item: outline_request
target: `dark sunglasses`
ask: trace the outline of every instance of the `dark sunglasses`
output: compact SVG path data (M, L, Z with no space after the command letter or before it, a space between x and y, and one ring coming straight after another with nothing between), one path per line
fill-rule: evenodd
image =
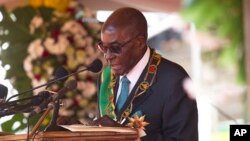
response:
M110 53L119 54L122 52L122 48L133 40L137 38L138 36L138 35L122 44L116 42L109 44L111 45L105 46L104 45L102 41L98 42L98 44L97 44L100 51L104 53L108 53L107 52L109 49Z

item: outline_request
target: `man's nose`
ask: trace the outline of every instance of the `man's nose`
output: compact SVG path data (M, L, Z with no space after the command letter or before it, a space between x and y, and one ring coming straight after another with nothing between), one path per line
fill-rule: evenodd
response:
M114 58L114 54L110 52L110 50L108 48L106 53L104 53L104 57L108 60L112 60L110 59Z

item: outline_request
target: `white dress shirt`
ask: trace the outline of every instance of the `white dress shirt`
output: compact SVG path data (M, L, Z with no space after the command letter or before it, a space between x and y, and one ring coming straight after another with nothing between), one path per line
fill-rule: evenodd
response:
M133 67L131 71L127 74L126 75L130 82L129 89L129 94L130 94L132 90L139 78L142 72L146 66L149 60L150 56L150 51L149 47L148 47L144 55L138 63ZM121 78L124 76L120 76L119 81L120 81L119 83L119 87L117 93L116 101L117 101L120 94L121 88Z

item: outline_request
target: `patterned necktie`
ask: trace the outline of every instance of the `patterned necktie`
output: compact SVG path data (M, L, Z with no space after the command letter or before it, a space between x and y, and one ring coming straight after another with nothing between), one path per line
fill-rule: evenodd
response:
M118 111L120 111L126 101L128 97L129 91L129 86L130 82L126 76L124 76L123 78L122 76L121 83L121 89L119 97L117 103L117 107Z

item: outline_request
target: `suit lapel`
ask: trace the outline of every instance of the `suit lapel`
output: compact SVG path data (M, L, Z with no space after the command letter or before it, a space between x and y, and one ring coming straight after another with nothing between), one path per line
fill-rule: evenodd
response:
M147 98L152 94L153 94L153 90L151 88L152 86L148 88L144 93L139 96L135 97L132 103L133 104L133 108L131 114L135 113L133 112L136 111L139 106L145 101L146 101ZM153 86L156 82L156 79L153 84L152 84Z
M136 110L138 106L142 104L148 97L149 96L150 96L152 92L151 87L148 88L145 92L138 96L134 97L136 94L135 95L136 90L139 86L141 83L142 81L143 83L146 74L148 70L149 62L148 63L144 69L135 86L133 89L133 92L134 96L133 94L134 100L132 102L133 108L131 113L132 113ZM152 56L153 51L151 49L150 51L150 59Z

